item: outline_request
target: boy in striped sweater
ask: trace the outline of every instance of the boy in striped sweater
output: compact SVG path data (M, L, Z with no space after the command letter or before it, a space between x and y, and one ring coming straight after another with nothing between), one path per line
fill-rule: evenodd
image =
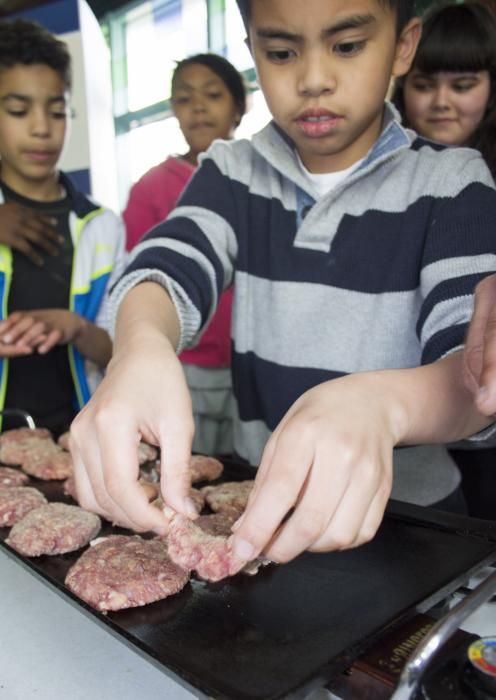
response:
M176 353L194 342L211 317L222 290L234 282L235 293L232 324L233 382L236 404L235 450L242 459L260 465L250 506L235 527L232 545L236 556L247 561L263 552L275 561L288 561L304 550L325 551L356 546L375 536L389 496L420 504L447 507L457 494L459 476L442 443L473 436L483 440L490 422L475 410L462 380L461 353L477 281L496 269L493 223L496 218L496 195L490 174L477 151L441 148L404 129L385 97L391 77L408 72L421 31L410 1L386 0L239 0L262 89L274 120L250 141L213 143L174 212L143 239L111 296L116 320L115 351L106 379L90 404L72 425L79 497L83 505L135 529L167 531L167 518L150 507L139 490L136 446L139 436L162 446L162 485L169 507L195 517L186 496L192 429L191 406Z

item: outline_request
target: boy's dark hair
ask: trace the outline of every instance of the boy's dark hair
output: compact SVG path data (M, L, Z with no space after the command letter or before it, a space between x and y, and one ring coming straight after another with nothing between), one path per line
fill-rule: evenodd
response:
M476 72L488 70L490 76L491 86L490 97L484 118L468 144L481 152L494 176L496 176L496 18L487 6L473 1L459 5L445 5L426 14L424 19L422 35L411 70L416 70L428 74L440 72ZM392 98L407 124L404 102L404 84L406 76L397 80Z
M240 113L240 120L246 111L246 92L242 76L228 60L219 55L211 53L205 53L191 56L177 63L172 76L172 89L174 89L175 80L183 68L193 65L200 64L205 66L217 75L224 83L231 94L236 105Z
M381 4L390 6L397 14L397 31L400 32L407 23L415 14L415 0L378 0ZM248 32L250 16L250 0L236 0L247 31Z
M58 73L67 89L71 89L71 58L65 42L59 40L45 28L33 21L21 19L13 20L0 20L0 70L13 67L17 65L44 65L48 66Z

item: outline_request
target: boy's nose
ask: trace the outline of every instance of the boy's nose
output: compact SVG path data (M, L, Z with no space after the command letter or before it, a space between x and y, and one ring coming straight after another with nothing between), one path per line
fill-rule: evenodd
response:
M45 136L49 135L50 131L50 120L48 114L43 110L34 110L31 119L31 134L38 136Z
M329 60L319 55L308 57L306 61L302 63L302 68L299 81L299 90L301 94L314 97L318 96L325 93L335 93L337 81L334 72L329 64Z

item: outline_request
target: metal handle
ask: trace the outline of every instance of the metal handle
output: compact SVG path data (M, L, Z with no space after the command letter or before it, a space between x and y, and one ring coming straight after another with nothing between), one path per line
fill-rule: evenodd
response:
M496 591L496 572L494 572L471 592L464 600L459 603L443 618L436 623L430 632L422 641L410 657L401 674L395 691L390 700L410 700L417 688L419 682L427 666L436 652L451 636L459 627L464 620L490 598Z
M7 409L0 410L0 415L11 416L18 416L22 417L26 421L27 425L30 429L35 429L36 425L34 420L30 414L23 410L19 409Z

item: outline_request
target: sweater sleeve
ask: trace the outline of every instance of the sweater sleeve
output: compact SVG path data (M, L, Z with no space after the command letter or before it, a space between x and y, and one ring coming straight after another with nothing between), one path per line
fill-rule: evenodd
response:
M422 348L422 364L430 363L462 347L473 310L473 295L476 284L484 277L496 271L496 238L495 233L496 211L496 193L492 179L481 158L474 152L466 151L470 154L460 170L458 192L452 197L440 198L432 213L426 235L420 281L421 303L417 327L417 332Z

